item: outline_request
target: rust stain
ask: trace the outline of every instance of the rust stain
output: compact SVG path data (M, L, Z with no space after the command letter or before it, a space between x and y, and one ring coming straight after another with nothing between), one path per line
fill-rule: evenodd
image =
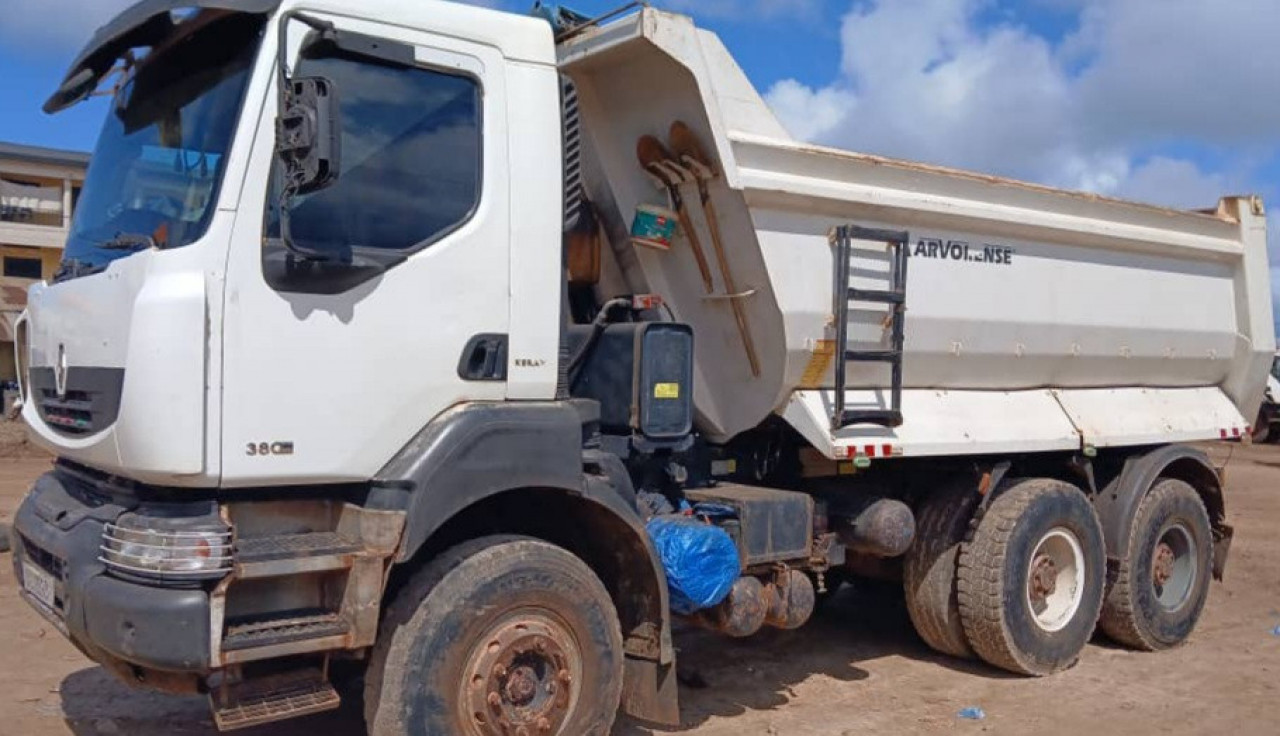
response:
M819 340L815 344L810 360L801 378L800 387L806 389L818 389L822 388L823 379L832 366L836 350L835 340Z

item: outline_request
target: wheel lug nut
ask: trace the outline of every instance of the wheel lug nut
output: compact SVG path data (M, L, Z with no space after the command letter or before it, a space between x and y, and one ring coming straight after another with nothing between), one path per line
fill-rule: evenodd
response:
M494 667L493 671L493 675L498 678L505 678L508 672L504 665L499 664Z
M501 703L501 697L498 692L494 691L488 695L487 700L488 704L493 707L498 707Z
M546 732L550 731L551 727L550 721L547 718L543 717L538 720L537 725L539 732Z

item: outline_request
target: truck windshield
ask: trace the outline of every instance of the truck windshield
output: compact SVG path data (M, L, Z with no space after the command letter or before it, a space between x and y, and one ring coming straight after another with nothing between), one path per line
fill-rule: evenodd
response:
M168 249L188 245L204 235L214 210L228 152L244 98L250 69L266 23L262 16L207 11L178 26L173 37L150 52L116 94L96 146L77 207L57 281L100 271L113 261L146 248Z

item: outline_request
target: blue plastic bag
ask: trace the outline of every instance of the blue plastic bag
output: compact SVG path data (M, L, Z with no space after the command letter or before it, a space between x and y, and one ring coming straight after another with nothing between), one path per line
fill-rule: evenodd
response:
M740 575L740 563L737 549L731 537L721 528L685 516L659 516L649 521L646 528L663 564L670 594L671 609L679 614L686 615L718 605L727 597L734 583Z

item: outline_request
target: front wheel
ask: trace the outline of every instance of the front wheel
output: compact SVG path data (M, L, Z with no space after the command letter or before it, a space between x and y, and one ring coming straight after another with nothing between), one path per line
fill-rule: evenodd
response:
M492 537L468 542L445 553L414 576L390 605L369 668L366 687L366 717L372 736L497 736L524 732L532 736L606 735L615 718L622 690L622 640L616 611L603 584L581 560L559 547L541 541L517 537Z

